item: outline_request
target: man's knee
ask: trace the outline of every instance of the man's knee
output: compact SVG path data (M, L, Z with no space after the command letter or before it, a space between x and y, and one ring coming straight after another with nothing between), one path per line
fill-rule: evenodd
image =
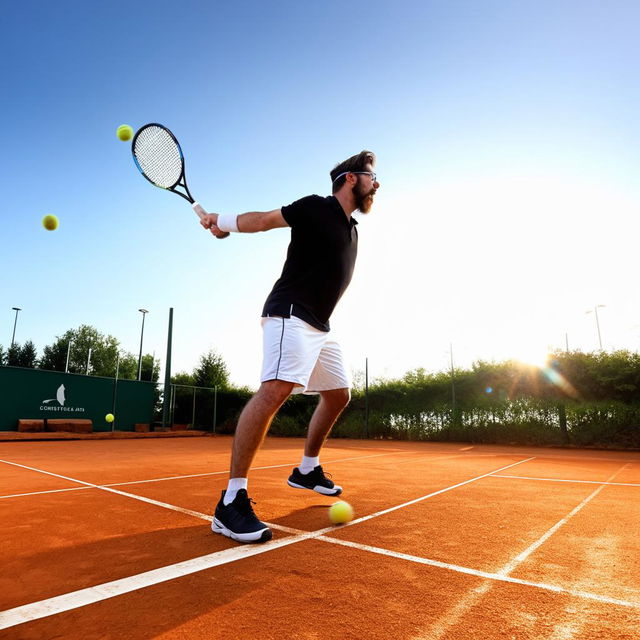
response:
M271 380L262 383L257 393L256 394L268 402L282 404L291 393L295 385L290 382L279 380Z
M350 400L351 396L349 388L341 388L332 390L321 392L321 397L335 407L341 410L347 406Z

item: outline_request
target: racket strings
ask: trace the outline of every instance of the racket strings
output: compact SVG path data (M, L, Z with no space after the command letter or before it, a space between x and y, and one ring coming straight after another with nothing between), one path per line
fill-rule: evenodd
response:
M150 126L139 132L134 149L134 154L141 170L148 179L156 185L163 188L170 188L177 184L183 174L183 159L179 146L169 133L163 128L155 126Z

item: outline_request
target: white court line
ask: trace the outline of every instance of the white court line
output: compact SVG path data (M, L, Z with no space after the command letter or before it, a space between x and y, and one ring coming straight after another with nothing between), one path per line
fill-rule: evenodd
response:
M451 608L436 621L429 635L430 640L441 640L468 612L473 607L491 590L496 582L486 581L478 587L471 590ZM534 543L499 570L495 574L504 578L510 574L561 527L603 489L602 484L599 488L561 520L552 527ZM596 596L589 594L588 598L602 601L603 596ZM627 464L613 474L611 479L629 464ZM567 590L575 595L583 593L575 590ZM628 606L633 606L633 603L628 603Z
M492 477L501 478L528 480L541 481L556 482L575 483L592 484L608 486L621 486L640 487L640 484L636 483L625 483L602 481L592 481L568 479L544 478L520 476L506 475L495 475ZM629 466L629 462L628 464L624 466Z
M470 590L465 597L461 599L446 613L442 615L434 625L430 633L430 640L439 640L465 616L472 607L477 606L478 602L491 590L495 583L487 580L479 587ZM600 487L562 519L553 526L534 543L495 573L502 577L506 577L510 574L561 527L565 524L604 488L602 484ZM629 464L627 464L613 474L612 478ZM602 595L594 599L600 600Z
M169 480L208 476L226 474L230 474L230 469L222 471L198 474L177 476L166 477L148 480L132 481L117 483L113 483L105 485L99 485L109 487L135 484L139 484ZM322 463L325 464L333 464L357 460L379 457L383 457L389 455L396 455L399 453L408 453L403 451L385 453L331 460ZM266 470L287 467L295 467L297 463L286 463L282 464L250 468L250 471Z
M313 532L301 532L292 528L268 525L281 530L294 533L292 536L260 545L240 546L125 578L10 609L0 613L0 630L77 608L184 576L260 554L306 540L314 539L413 562L445 569L490 580L515 584L631 608L640 608L640 604L549 584L527 581L495 573L485 572L461 566L409 555L329 537L324 535L335 530L332 526ZM485 477L490 474L486 474L449 488L454 488ZM441 493L441 491L426 496L422 499ZM205 519L211 519L203 514L198 515ZM524 460L514 464L519 464L528 461ZM416 502L412 501L405 506Z
M487 449L487 452L496 455L505 455L509 454L527 456L535 453L537 458L543 460L547 459L557 461L577 462L590 460L601 461L605 461L615 463L640 463L640 453L636 458L622 457L609 457L584 455L588 449L564 449L559 448L554 450L540 448L534 452L530 451L521 451L514 449L512 452L507 449L503 450L495 450ZM621 451L617 453L627 455L632 455L629 451ZM558 451L558 455L554 455L551 451ZM570 455L571 451L580 455ZM485 445L487 448L491 445Z
M109 485L98 485L24 465L0 459L0 462L59 478L85 485L84 487L79 487L74 489L91 488L102 490L164 508L210 521L212 520L212 516L191 510L130 493L114 489ZM476 480L523 463L533 459L533 458L510 464L495 471L438 491L428 495L372 515L352 521L345 526L352 525L366 520L415 503Z
M46 491L0 496L0 499L33 495L38 495L46 493L62 492L88 488L102 488L164 481L227 474L229 470L177 476L164 477L160 478L99 485L70 478L60 475L5 460L0 460L0 462L13 465L79 483L89 485L86 487L78 487ZM404 451L398 451L387 453L354 457L345 459L329 460L326 464L332 464L356 460L378 457L400 453L408 453ZM250 468L251 471L265 470L277 468L295 466L295 463L288 463L284 464Z
M499 573L501 575L507 575L513 571L517 566L523 562L536 550L583 508L604 489L606 483L603 483L565 516L546 532L536 541L506 565ZM628 462L615 472L606 480L608 484L616 475L629 466Z
M84 486L82 487L76 487L54 490L48 490L44 491L32 492L20 494L16 494L0 496L0 500L1 499L30 496L35 495L40 495L44 494L66 492L70 491L87 490L93 487L89 487Z
M21 606L0 613L0 629L6 628L103 600L125 593L212 567L231 562L300 541L321 536L334 530L333 526L313 532L302 532L289 538L270 542L263 545L247 547L237 547L166 567L123 579ZM505 466L491 472L422 497L394 508L378 512L378 516L415 503L455 488L483 478L489 475L528 461L532 458ZM211 522L211 516L107 488L102 489L194 516ZM101 490L101 487L41 470L42 473L89 485ZM269 527L288 532L295 532L296 530L266 523ZM0 460L6 463L36 471L40 470L18 464ZM375 516L368 516L343 526L347 526L367 520Z
M0 629L6 629L17 625L74 609L191 574L287 546L315 536L315 532L307 532L298 535L258 545L247 545L239 546L121 579L94 586L0 612Z
M0 460L3 463L25 468L30 470L86 485L86 486L40 492L36 492L24 494L18 494L11 496L0 496L0 498L18 497L48 493L93 489L100 489L124 496L139 500L144 502L212 522L212 516L191 510L155 500L138 495L111 489L111 487L132 484L139 484L163 480L192 477L196 477L204 475L214 475L222 473L227 473L227 471L202 474L198 474L191 476L180 476L140 481L135 481L123 483L118 483L106 485L97 485L24 465L17 463L4 460ZM300 530L293 529L286 527L269 523L265 523L272 528L285 532L295 534L300 533ZM377 455L371 455L331 461L328 463L342 462L374 457L380 457ZM260 470L286 466L290 466L289 464L253 468L252 470ZM434 493L417 500L422 500L430 497L448 489ZM501 468L504 469L520 464L518 461L516 464ZM412 502L395 508L399 508L414 503ZM437 456L432 459L440 459L444 456ZM353 524L362 520L362 519L350 523Z
M390 513L398 509L406 507L465 485L490 476L503 470L536 459L532 457L506 466L498 470L481 475L471 479L431 493L427 495L384 510L351 521L341 526L346 527L361 523L373 518Z
M93 488L138 500L146 503L165 508L185 514L201 518L203 514L184 508L154 500L141 496L133 494L75 479L69 477L38 469L24 465L4 460L0 460L0 462L38 472L47 475L49 475L84 485L88 488ZM206 518L212 520L211 515Z
M117 483L112 483L101 485L91 485L87 487L79 487L28 493L0 496L0 499L69 491L79 490L78 489L111 487L131 485L201 477L228 474L230 470L223 470L223 471L165 477L150 479ZM413 451L395 450L387 453L353 457L349 458L330 460L323 464L334 464L351 461L399 454L402 453L414 453ZM249 470L253 471L266 470L270 469L295 466L295 463L286 463L284 464L258 467L254 467ZM448 459L444 456L420 453L419 457L427 457L431 459ZM500 455L495 453L486 454L474 453L469 457L496 457ZM455 449L450 451L439 451L436 453L454 453ZM19 465L15 463L4 460L0 460L3 463ZM449 457L468 457L457 454ZM42 473L50 473L37 469L33 469ZM412 462L415 458L404 462ZM66 479L64 476L57 476ZM75 483L80 481L73 480Z
M495 581L516 584L540 589L557 593L562 593L610 604L614 604L626 607L640 609L640 603L622 600L578 590L570 589L549 584L536 582L515 578L499 573L486 572L462 566L388 550L340 539L328 537L323 535L316 539L381 555L405 560L420 564L436 567L460 573Z

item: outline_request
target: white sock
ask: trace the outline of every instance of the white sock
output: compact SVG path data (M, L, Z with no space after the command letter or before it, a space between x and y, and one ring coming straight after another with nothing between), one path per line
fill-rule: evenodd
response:
M230 478L228 484L227 489L223 501L223 503L225 506L229 504L236 498L237 492L241 489L247 489L248 485L248 478Z
M314 457L310 457L303 455L301 464L298 466L300 473L305 474L305 475L311 472L314 468L320 464L319 460L319 456Z

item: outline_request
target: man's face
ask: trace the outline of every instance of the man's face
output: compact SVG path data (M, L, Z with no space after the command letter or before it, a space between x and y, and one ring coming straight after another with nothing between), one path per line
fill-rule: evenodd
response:
M374 173L370 164L367 164L363 171L371 174L363 173L356 173L357 183L353 187L353 191L356 207L361 213L369 213L373 204L374 196L380 184L373 177Z

